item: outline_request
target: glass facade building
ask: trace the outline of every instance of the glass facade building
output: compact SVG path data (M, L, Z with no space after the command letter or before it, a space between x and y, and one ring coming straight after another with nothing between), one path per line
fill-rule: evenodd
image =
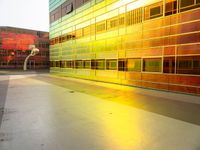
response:
M22 69L26 57L30 54L31 50L29 49L29 45L33 45L33 44L41 51L36 56L32 57L30 57L28 62L27 65L28 69L36 69L49 68L49 33L47 32L37 31L25 29L10 27L0 27L0 69Z
M189 93L196 94L200 94L200 0L50 0L50 69L52 73L56 73L68 76L87 79L128 85L170 91Z

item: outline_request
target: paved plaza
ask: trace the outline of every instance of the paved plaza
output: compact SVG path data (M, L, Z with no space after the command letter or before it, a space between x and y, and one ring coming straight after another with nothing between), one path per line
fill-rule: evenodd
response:
M46 72L14 73L11 75L4 71L0 76L0 122L1 126L0 131L0 150L200 150L200 97L198 96L158 91L119 85L65 77L58 77L54 75L50 75Z

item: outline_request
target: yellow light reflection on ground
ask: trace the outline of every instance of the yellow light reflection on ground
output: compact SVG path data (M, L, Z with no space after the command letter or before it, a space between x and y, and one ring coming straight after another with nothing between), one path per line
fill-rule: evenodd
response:
M115 145L116 147L112 149L121 149L126 147L126 146L130 148L133 143L134 145L134 147L140 147L144 139L145 139L144 134L141 129L141 125L140 121L141 119L139 114L135 113L135 115L129 115L133 113L131 113L126 110L118 105L117 103L115 106L115 107L110 108L110 106L106 106L103 108L101 109L107 109L111 112L108 113L109 116L105 118L102 123L102 129L105 135L106 139L110 144L111 145Z

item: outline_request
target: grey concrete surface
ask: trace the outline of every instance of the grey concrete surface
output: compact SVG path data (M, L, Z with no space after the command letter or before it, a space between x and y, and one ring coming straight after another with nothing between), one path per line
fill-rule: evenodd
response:
M200 112L199 97L195 96L141 89L111 84L103 83L67 78L57 78L44 74L31 74L27 75L15 75L7 76L5 75L0 77L1 88L8 89L0 93L4 98L4 109L0 133L0 150L200 150Z
M49 69L33 69L35 70L29 69L25 71L21 68L22 69L0 69L0 76L3 75L18 75L33 74L38 74L49 73Z
M9 81L9 77L8 76L5 76L1 78L0 76L0 126L1 124L3 115L5 103L7 94Z

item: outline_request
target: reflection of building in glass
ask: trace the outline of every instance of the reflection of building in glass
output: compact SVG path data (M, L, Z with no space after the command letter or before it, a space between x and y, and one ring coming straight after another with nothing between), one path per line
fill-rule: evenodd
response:
M50 49L51 71L64 74L70 76L109 82L113 82L122 84L173 91L200 94L200 7L200 0L86 0L70 0L66 1L50 0Z
M44 68L48 68L49 66L49 37L48 32L36 31L32 30L24 29L9 27L0 27L0 68L3 69L1 68L11 69L18 68L22 69L25 58L30 54L29 45L33 44L37 46L36 47L40 49L40 53L35 56L30 58L27 66L29 69Z

